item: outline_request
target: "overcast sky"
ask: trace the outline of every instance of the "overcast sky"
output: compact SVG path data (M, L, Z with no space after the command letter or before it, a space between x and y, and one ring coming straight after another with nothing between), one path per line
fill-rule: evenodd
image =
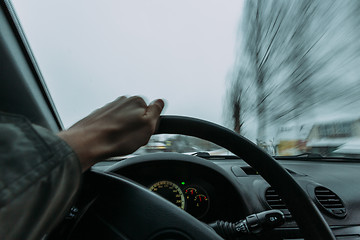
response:
M40 0L13 0L14 6L52 96L65 127L69 126L92 111L121 95L142 95L149 101L155 98L164 98L168 104L164 114L172 114L193 116L221 123L226 76L232 67L235 56L235 40L242 9L243 1L236 0L218 1L205 0L187 1L164 0L124 1L115 0L111 1L69 0L56 1Z

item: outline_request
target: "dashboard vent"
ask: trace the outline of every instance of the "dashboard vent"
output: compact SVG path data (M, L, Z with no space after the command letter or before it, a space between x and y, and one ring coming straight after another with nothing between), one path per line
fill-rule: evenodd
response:
M346 215L346 209L340 197L330 190L324 187L315 187L315 196L320 206L329 213L333 216L341 218L344 218Z
M287 218L291 218L291 215L285 203L277 192L271 187L270 187L266 190L265 195L265 197L266 201L270 207L272 209L276 209L280 210L284 213Z
M267 202L272 209L286 209L286 206L282 199L273 188L271 188L271 187L267 189L265 193L265 197Z

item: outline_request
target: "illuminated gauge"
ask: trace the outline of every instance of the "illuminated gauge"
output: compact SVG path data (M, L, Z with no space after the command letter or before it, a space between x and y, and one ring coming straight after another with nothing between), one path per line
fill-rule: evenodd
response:
M197 189L193 188L194 187L190 187L186 189L185 189L184 193L186 200L193 200L198 193Z
M194 198L187 200L187 211L192 215L197 218L200 218L204 216L207 212L209 208L209 200L207 196L203 194L196 194L194 197Z
M207 210L208 204L208 198L203 194L199 194L197 195L196 195L194 200L196 204L195 203L196 207L204 208L205 206Z
M209 206L209 201L207 197L203 194L200 194L196 195L194 200L195 204L195 208L194 215L195 215L199 217L203 216L208 210Z
M169 201L173 203L177 206L184 210L185 206L185 198L183 193L179 187L174 183L169 181L160 181L155 183L150 187L150 191L154 192L158 194Z

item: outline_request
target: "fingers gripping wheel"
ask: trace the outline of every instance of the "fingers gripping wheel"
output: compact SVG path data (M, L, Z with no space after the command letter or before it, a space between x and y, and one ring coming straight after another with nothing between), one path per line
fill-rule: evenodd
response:
M162 116L159 121L159 126L156 134L182 134L201 138L210 141L227 149L240 157L250 165L256 169L264 179L282 195L288 207L298 224L303 234L306 239L326 240L335 239L330 228L314 204L308 196L292 177L276 160L250 141L230 130L221 126L205 121L188 117L170 116Z

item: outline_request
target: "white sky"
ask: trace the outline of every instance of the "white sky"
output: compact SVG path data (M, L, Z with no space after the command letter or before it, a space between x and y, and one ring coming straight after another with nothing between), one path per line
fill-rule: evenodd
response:
M155 0L132 1L56 0L12 0L23 27L65 127L69 126L92 111L121 95L142 95L149 101L158 98L164 98L167 104L164 114L186 115L198 117L219 123L222 121L222 110L225 91L225 79L234 62L236 33L242 10L243 1L235 0L205 0L187 1Z

